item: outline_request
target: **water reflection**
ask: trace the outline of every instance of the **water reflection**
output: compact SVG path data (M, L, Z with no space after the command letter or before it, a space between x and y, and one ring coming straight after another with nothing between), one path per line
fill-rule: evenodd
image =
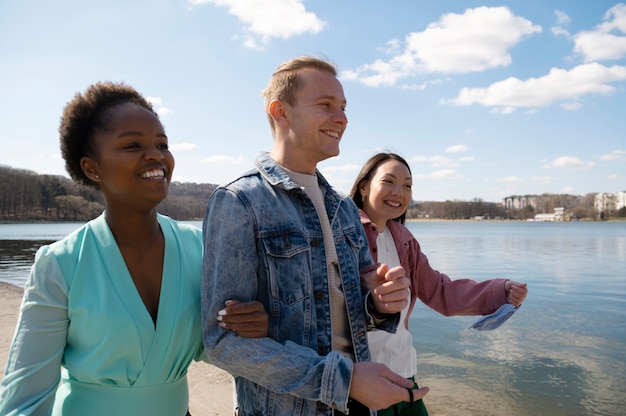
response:
M481 332L466 329L475 319L468 317L443 317L418 303L410 319L410 327L418 354L418 382L432 388L425 401L432 414L443 415L501 416L560 415L575 416L592 415L613 416L622 415L626 406L626 276L626 224L480 224L430 224L409 224L433 266L455 278L474 278L480 280L498 277L511 278L529 283L530 292L523 308L504 326L493 332Z
M547 357L534 357L523 360L494 361L477 357L469 357L453 359L446 355L430 354L420 354L418 358L419 362L419 384L430 386L431 390L426 401L432 414L455 415L493 416L514 415L518 416L545 415L555 416L564 415L595 415L614 416L623 414L618 394L622 394L619 378L608 374L606 368L598 368L594 371L570 361ZM429 402L446 405L440 407L430 406Z
M50 240L33 240L12 239L8 240L0 240L0 280L23 288L25 276L27 276L33 263L36 252L41 246L53 242Z

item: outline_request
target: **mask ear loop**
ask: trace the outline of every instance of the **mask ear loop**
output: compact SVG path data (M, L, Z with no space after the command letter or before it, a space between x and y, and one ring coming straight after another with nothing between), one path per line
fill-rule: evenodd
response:
M414 397L413 392L411 388L406 388L409 394L409 402L411 405L411 415L412 413L412 409L414 401ZM394 416L398 416L398 405L396 404L397 405L393 405L394 415Z

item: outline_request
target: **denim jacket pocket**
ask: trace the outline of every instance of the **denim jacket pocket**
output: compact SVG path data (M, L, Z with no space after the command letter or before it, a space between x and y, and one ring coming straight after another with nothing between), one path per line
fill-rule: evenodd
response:
M289 231L276 235L266 236L261 239L267 255L267 265L269 276L269 287L272 298L286 305L294 305L308 298L311 290L311 273L309 240L301 231Z
M350 246L358 252L362 249L365 244L365 238L363 233L359 233L354 227L343 230L343 233Z
M341 255L350 255L354 260L354 266L356 266L356 270L349 270L350 273L356 273L358 276L358 269L360 262L360 255L366 243L364 235L360 233L353 227L342 230L343 237L346 243L344 247L347 252L345 252L341 249L342 245L336 243L337 245L338 255L341 251Z

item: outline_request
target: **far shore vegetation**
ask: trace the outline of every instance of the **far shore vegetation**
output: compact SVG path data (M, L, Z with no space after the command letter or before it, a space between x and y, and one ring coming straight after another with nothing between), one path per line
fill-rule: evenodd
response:
M29 170L17 169L0 165L0 222L8 223L29 222L87 221L99 215L104 210L103 199L97 190L75 184L72 180L63 176L38 174ZM478 199L467 201L413 201L407 213L407 220L433 219L450 220L531 220L537 213L553 213L555 208L565 208L564 220L593 220L626 219L626 206L614 212L597 212L594 206L595 194L588 194L581 196L562 194L534 195L534 200L538 201L535 208L529 205L520 210L512 209L506 210L503 203L488 202ZM169 196L158 208L159 212L178 220L202 220L208 198L218 185L174 182L170 186Z

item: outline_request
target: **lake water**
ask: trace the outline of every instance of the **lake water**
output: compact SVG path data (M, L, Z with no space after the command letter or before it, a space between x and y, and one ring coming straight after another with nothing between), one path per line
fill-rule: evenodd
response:
M475 317L444 317L418 303L411 317L410 327L418 354L418 383L432 387L426 402L432 415L519 416L599 415L614 416L626 414L626 222L537 223L533 222L458 222L420 221L407 224L420 243L432 266L454 278L473 278L479 280L501 277L529 283L529 296L521 309L507 322L495 331L468 330ZM0 224L0 280L22 287L37 248L42 244L61 238L83 224L77 223L65 224Z

